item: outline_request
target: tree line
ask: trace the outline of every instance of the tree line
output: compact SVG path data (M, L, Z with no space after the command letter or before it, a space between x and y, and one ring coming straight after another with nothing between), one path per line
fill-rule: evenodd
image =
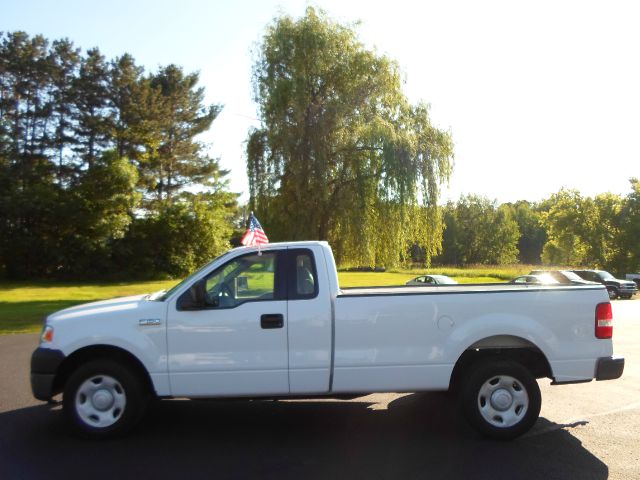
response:
M352 26L335 23L323 12L309 7L302 18L277 17L267 28L255 54L252 76L260 125L248 132L246 146L249 203L271 240L329 240L339 266L390 267L412 264L507 264L516 262L595 266L620 272L640 270L640 184L632 178L630 194L624 197L610 194L582 197L578 191L562 190L544 201L501 204L472 194L440 206L440 186L450 178L454 155L452 135L432 125L427 103L411 104L402 91L402 74L396 62L362 45ZM7 278L150 278L183 276L234 244L244 228L235 193L229 191L226 173L198 137L214 123L222 107L206 104L197 73L187 73L173 64L146 73L128 53L108 61L96 47L84 52L65 39L52 41L20 32L0 34L0 276Z
M498 205L496 201L473 195L463 196L456 202L449 202L442 208L445 226L441 253L434 258L435 263L456 265L477 264L508 264L515 263L569 266L582 266L605 269L620 273L640 272L640 180L631 178L631 192L625 196L606 193L590 197L581 195L577 190L564 189L539 202L520 201Z
M0 240L0 270L7 278L138 276L182 275L228 247L238 198L227 190L226 171L221 170L217 160L210 157L196 137L210 127L222 108L218 105L204 105L204 90L198 86L198 73L185 73L179 66L169 65L147 74L128 53L108 61L96 47L84 52L65 39L51 42L39 35L32 37L23 32L0 34Z

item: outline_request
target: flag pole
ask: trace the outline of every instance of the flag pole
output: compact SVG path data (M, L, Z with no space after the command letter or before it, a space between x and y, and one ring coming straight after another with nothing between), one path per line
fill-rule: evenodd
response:
M261 247L261 243L258 243L257 255L260 256L262 256ZM252 216L253 217L254 217L254 213L252 210L250 213L250 220Z

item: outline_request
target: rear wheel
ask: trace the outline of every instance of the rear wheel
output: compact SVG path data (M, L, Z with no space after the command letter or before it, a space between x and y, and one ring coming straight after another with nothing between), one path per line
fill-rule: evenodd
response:
M63 410L69 424L74 432L82 436L94 438L106 438L125 434L138 423L144 412L147 401L147 397L143 384L131 370L123 364L105 359L96 359L80 367L72 373L65 386L63 398Z
M538 418L541 406L541 396L539 387L535 379L528 370L521 365L511 361L485 361L472 369L462 390L463 409L468 420L479 432L486 436L498 439L511 439L523 434L533 426Z

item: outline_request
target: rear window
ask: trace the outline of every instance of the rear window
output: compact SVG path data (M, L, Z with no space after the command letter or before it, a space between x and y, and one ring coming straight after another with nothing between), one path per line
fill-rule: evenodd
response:
M288 292L290 300L299 299L308 299L315 298L319 293L317 272L315 266L315 260L312 251L308 249L289 249L289 262L290 267Z
M309 254L297 254L295 258L296 266L296 292L297 296L305 297L314 294L315 290L316 282L313 272L313 261Z

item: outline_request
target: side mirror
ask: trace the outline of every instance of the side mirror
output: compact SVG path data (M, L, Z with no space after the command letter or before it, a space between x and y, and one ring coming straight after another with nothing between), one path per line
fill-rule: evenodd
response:
M181 296L178 301L178 310L200 310L206 308L206 279L201 279L196 282L185 292Z
M196 282L190 287L189 292L194 306L199 307L205 307L206 289L206 279L201 279Z

